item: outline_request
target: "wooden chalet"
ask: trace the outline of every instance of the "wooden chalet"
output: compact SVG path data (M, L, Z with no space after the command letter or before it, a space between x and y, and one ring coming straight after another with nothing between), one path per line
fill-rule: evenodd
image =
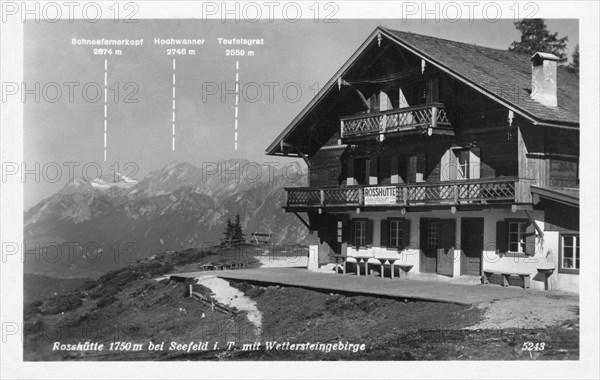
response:
M302 157L308 167L308 187L287 187L286 211L295 213L306 224L315 240L311 248L311 268L337 260L389 272L388 264L403 264L409 275L469 283L493 282L542 289L558 289L577 292L580 263L579 248L579 77L559 66L555 56L541 52L532 56L378 27L308 105L267 148L267 155Z

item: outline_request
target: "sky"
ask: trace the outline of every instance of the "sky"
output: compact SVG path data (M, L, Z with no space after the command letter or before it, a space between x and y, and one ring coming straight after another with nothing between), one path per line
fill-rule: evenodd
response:
M502 49L520 37L511 20L463 22L431 22L369 19L365 20L343 20L330 24L302 20L297 22L222 23L218 21L182 20L140 20L135 24L115 23L109 20L93 24L84 22L30 23L25 24L25 84L31 89L37 81L48 96L37 102L32 95L25 99L24 130L25 163L29 169L38 161L42 167L55 162L64 170L59 181L25 181L25 209L60 189L67 182L68 163L76 162L74 175L94 177L98 164L104 174L120 171L137 179L174 161L186 161L200 167L205 163L223 159L241 158L260 163L276 161L283 165L293 159L264 156L265 149L301 110L378 25L400 30ZM154 38L205 39L204 45L192 47L196 55L176 56L175 150L172 149L173 56L168 56L165 49L174 47L154 45ZM75 46L70 43L74 39L144 39L143 47L122 46L122 55L93 55L93 46ZM578 20L545 20L549 30L568 37L568 55L572 52L579 39ZM104 162L104 99L94 100L96 87L104 85L105 59L109 97L107 101L107 160ZM240 47L219 45L216 38L263 39L264 45ZM240 86L237 145L235 150L235 82L237 72ZM253 56L225 56L226 48L252 50ZM57 98L53 83L57 83L63 94ZM86 174L81 170L86 164L89 169ZM68 96L71 85L73 100ZM209 93L216 87L217 94Z

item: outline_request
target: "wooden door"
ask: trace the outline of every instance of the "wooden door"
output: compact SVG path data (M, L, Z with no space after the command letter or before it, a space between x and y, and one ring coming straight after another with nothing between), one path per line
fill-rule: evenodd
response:
M437 251L439 247L439 230L440 224L439 219L421 218L420 223L420 271L426 273L436 273L437 269Z
M477 276L481 275L481 269L483 246L484 218L461 218L461 275L473 275Z
M437 274L453 277L454 261L455 231L455 219L440 219L440 229L439 246L437 252Z

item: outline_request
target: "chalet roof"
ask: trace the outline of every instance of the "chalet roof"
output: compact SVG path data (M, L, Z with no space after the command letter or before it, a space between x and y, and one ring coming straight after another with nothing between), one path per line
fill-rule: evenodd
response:
M467 81L477 85L527 113L539 121L575 124L579 122L579 76L569 72L562 66L558 66L557 79L557 87L558 107L548 107L530 98L531 84L531 56L524 54L416 34L387 29L383 29L388 33L399 39L403 43L413 48Z
M267 154L276 154L279 146L303 121L310 112L314 110L325 97L330 96L332 88L337 87L337 82L378 35L384 36L420 57L430 64L445 72L535 123L560 126L567 125L578 127L579 121L579 76L571 73L559 65L557 75L557 89L558 107L547 107L530 98L531 84L531 59L529 55L406 32L377 27L361 46L301 112L271 144L267 149Z

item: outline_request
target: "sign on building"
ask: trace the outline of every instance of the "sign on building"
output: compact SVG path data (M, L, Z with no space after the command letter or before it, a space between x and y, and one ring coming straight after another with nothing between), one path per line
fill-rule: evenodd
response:
M396 186L387 186L385 187L372 187L364 188L364 205L391 205L396 204L397 190Z

